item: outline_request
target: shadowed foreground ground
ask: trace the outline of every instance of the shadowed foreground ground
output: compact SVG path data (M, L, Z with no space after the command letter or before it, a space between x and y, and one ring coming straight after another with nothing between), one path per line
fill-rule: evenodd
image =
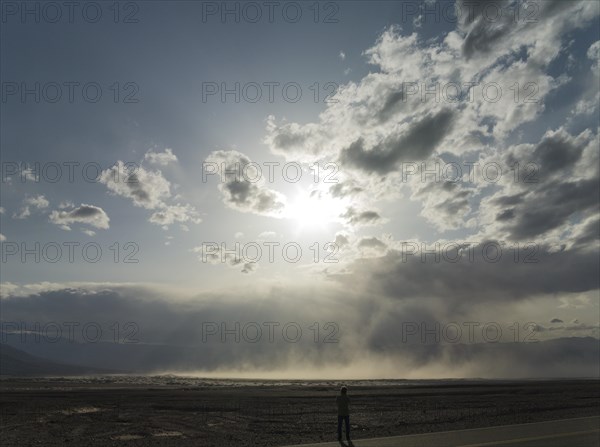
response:
M150 383L116 382L111 380L45 379L5 379L0 382L1 439L4 446L52 445L177 446L276 446L335 440L335 397L338 383L290 383L254 382L250 384L221 382L162 380ZM600 381L582 381L504 382L450 382L446 384L417 382L382 385L375 383L349 384L352 407L352 430L355 438L368 438L521 423L596 415L600 414Z

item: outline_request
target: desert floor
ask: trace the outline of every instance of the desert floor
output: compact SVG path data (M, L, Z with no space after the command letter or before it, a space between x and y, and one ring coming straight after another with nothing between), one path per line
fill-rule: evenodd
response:
M337 383L260 382L212 384L163 380L137 384L133 382L118 383L111 380L57 379L14 379L0 380L1 441L3 446L57 445L90 446L279 446L288 444L335 440L337 419L335 405ZM354 439L481 427L595 415L600 414L600 380L571 381L545 381L501 382L497 381L388 383L348 383L351 400L351 424Z

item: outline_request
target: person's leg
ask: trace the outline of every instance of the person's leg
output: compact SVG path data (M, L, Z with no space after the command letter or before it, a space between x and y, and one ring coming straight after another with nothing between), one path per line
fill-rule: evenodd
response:
M345 421L346 435L346 439L349 440L350 440L350 427L349 416L345 416Z
M342 436L342 426L343 416L339 416L338 414L338 424L337 428L338 440L340 440L341 442Z

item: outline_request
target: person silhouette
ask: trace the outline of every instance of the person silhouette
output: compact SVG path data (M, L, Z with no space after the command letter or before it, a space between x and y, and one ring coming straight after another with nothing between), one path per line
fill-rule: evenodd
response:
M347 395L347 386L342 386L340 390L340 395L336 396L336 401L338 413L338 423L337 427L338 441L341 442L342 440L342 423L345 422L345 426L346 438L349 443L350 441L350 432L349 409L349 405L350 401Z

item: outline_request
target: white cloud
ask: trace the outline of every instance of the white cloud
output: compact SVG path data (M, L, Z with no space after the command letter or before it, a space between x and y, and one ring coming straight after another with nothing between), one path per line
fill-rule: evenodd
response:
M442 132L438 146L441 150L458 154L480 148L490 138L503 139L517 127L536 118L544 109L544 98L553 90L566 81L565 77L553 78L544 71L562 50L561 33L590 23L598 14L598 7L590 2L567 2L559 7L546 7L537 24L508 20L495 24L498 29L493 33L478 8L473 22L460 24L442 40L424 40L416 33L404 35L399 27L393 26L384 32L373 46L363 53L380 71L366 76L357 83L350 82L340 87L335 103L330 103L316 122L304 124L277 121L274 117L269 117L265 141L273 152L295 160L309 161L325 157L334 157L361 137L365 150L377 147L394 135L399 136L399 127L409 127L427 114L434 115L448 108L457 118L455 125ZM460 86L464 95L454 102L453 90L443 90L451 83ZM440 91L436 97L423 95L425 88L437 85ZM491 102L496 84L503 90L499 102ZM511 89L516 82L520 85L520 96L517 102ZM468 95L466 84L471 82L476 84ZM517 57L521 49L528 51L525 58ZM435 147L428 147L431 153Z
M164 200L170 197L170 183L167 181L159 170L153 171L147 170L140 166L131 171L120 159L115 165L101 173L99 179L100 183L105 184L113 194L128 198L132 200L134 205L148 209L153 209L161 206Z
M62 201L58 206L59 209L71 208L75 207L75 204L73 202L69 201Z
M107 186L111 193L131 199L136 206L155 211L148 220L152 223L167 227L176 222L200 223L201 219L196 209L191 204L168 204L167 200L171 198L171 184L163 175L160 170L151 171L141 167L136 167L134 171L129 170L121 160L117 164L101 173L99 181Z
M410 199L420 202L422 206L422 210L421 215L436 227L439 231L443 231L474 226L476 220L467 218L472 211L470 199L475 193L474 188L467 188L463 182L437 181L433 180L428 182L424 182L420 179L420 175L411 176L410 186L413 192Z
M144 158L148 161L153 164L157 164L162 166L166 166L170 163L174 163L178 161L178 160L175 154L173 154L172 149L166 148L164 152L155 152L151 150L147 151Z
M38 182L39 180L39 173L36 173L33 168L25 167L23 167L21 174L21 178L27 180L27 181Z
M592 44L589 48L587 52L587 56L592 62L592 70L596 76L600 76L600 40Z
M175 205L167 205L163 208L153 213L150 218L150 222L161 225L165 225L167 226L176 222L189 222L198 224L203 220L198 216L198 212L190 204L177 204Z
M572 111L573 116L582 115L593 115L598 108L600 101L600 91L597 86L600 82L600 41L596 41L589 48L587 52L587 57L592 61L591 68L591 75L583 82L586 86L585 91L582 93L581 98L577 103Z
M340 167L340 174L353 181L358 191L367 191L371 200L389 198L405 188L412 189L412 200L423 201L421 215L439 231L470 229L481 222L478 206L483 187L419 184L399 182L401 163L441 158L466 158L475 161L507 146L506 142L528 123L536 122L546 111L547 97L572 81L565 71L557 75L549 67L570 46L565 37L569 32L589 25L597 19L600 9L598 2L542 2L536 22L508 20L508 12L491 27L482 14L482 3L465 1L476 13L468 21L463 15L456 28L441 38L426 40L417 33L407 34L398 26L392 26L383 32L374 45L362 54L377 68L358 81L341 85L335 98L311 123L292 122L269 116L264 141L273 153L294 161L309 163L320 160L335 161ZM570 98L576 113L594 113L598 103L598 55L600 43L596 41L587 51L595 78L589 85L589 91L577 105L578 98ZM453 86L459 86L460 96L454 94ZM471 10L465 3L461 11Z
M247 262L242 256L240 250L228 250L224 244L205 243L205 244L199 246L193 247L190 251L197 254L198 260L204 263L208 263L214 265L225 265L229 267L236 268L241 267L241 273L253 273L258 267L258 262ZM236 243L236 247L238 247L240 243Z
M25 219L31 215L31 208L39 210L47 208L49 204L48 200L46 199L44 195L37 195L35 196L30 196L26 197L23 201L22 206L18 213L13 213L13 218L18 219Z

